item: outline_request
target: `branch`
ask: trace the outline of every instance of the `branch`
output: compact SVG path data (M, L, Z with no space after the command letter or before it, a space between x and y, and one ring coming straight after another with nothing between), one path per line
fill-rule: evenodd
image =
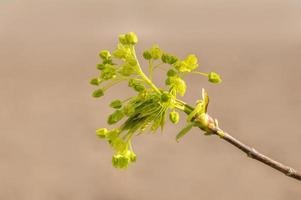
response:
M283 173L288 176L297 180L301 181L301 174L291 167L285 165L281 163L276 161L269 157L259 152L252 147L249 146L243 143L227 133L222 131L216 126L209 126L209 133L212 134L216 135L238 148L242 151L246 153L248 157L252 158L261 162ZM211 119L210 119L212 122L212 117Z

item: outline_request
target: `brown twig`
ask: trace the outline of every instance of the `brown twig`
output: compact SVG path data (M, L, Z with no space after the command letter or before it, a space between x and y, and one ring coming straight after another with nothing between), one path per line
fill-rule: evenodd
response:
M248 157L252 158L261 162L283 173L288 176L297 180L301 181L301 174L291 167L285 165L281 163L276 161L269 157L259 152L252 147L249 146L243 143L227 133L222 131L218 128L218 126L214 126L214 125L210 127L210 131L209 133L216 135L238 148L242 151L246 153Z

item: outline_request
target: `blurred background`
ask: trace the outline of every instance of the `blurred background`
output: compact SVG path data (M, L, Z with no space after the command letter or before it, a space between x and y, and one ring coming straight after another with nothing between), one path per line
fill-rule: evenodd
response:
M294 180L256 161L249 159L234 147L214 136L205 138L198 129L194 129L177 145L175 136L185 123L185 115L178 126L168 124L163 133L147 134L134 138L134 148L139 160L126 170L117 170L111 166L112 150L106 143L95 136L95 129L106 126L106 117L112 111L108 106L111 99L123 97L134 93L125 84L114 88L100 100L91 98L91 93L95 88L87 83L97 74L96 65L100 60L97 55L102 48L112 50L116 47L118 34L133 31L139 36L138 51L140 59L143 50L156 43L164 50L184 58L187 54L194 53L198 56L201 70L206 72L215 71L222 75L223 83L219 85L209 84L204 77L193 75L188 77L189 90L183 99L193 105L200 95L201 87L206 88L211 98L209 113L218 119L222 128L241 140L276 159L301 170L301 129L301 90L301 2L297 0L255 0L251 1L235 0L154 0L150 1L126 0L0 0L0 200L70 200L117 200L216 199L247 200L255 199L276 200L285 199L296 200L301 198L301 183ZM165 75L160 70L156 75L155 82L162 85Z

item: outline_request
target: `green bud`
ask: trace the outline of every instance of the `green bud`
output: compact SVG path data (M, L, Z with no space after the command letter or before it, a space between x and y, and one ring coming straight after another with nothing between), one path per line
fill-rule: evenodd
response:
M222 82L222 80L219 74L218 74L214 72L210 72L208 75L208 81L212 83L217 83L215 84L220 83Z
M126 155L129 159L131 162L135 162L137 159L137 158L136 154L132 151L130 151L128 150L126 154Z
M169 71L168 69L167 76L170 77L174 77L178 75L176 71L172 69L170 69Z
M179 113L175 111L172 111L171 113L170 111L169 118L172 123L177 124L179 121Z
M108 132L109 131L105 128L101 128L96 130L96 135L101 138L105 138Z
M126 34L125 37L126 40L128 44L132 44L133 45L137 43L138 41L137 35L133 32L130 32Z
M109 116L107 122L107 123L111 125L112 124L114 124L121 120L124 116L124 114L121 110L117 110L115 111L110 115Z
M197 57L196 56L192 54L193 55L189 55L185 58L186 59L182 61L178 61L174 63L175 68L180 72L190 72L198 67L197 61Z
M124 45L128 44L127 43L127 42L126 38L124 34L120 34L119 37L119 42Z
M122 106L122 102L119 100L115 100L110 103L110 107L114 108L115 109L120 109Z
M126 156L123 154L117 153L119 154L114 155L112 158L112 163L114 167L122 169L127 168L130 162L130 159Z
M104 80L108 80L114 78L115 78L116 74L116 69L111 65L106 65L104 69L102 71L100 77Z
M144 91L145 90L145 86L141 84L138 84L133 87L135 91L140 92Z
M97 85L98 86L101 81L99 78L93 78L90 80L90 84L93 85Z
M100 97L104 95L104 91L101 89L97 89L99 90L95 90L92 94L92 96L96 98Z
M118 72L124 76L129 76L135 73L135 71L133 67L133 66L130 65L126 63L124 64L120 67Z
M113 56L120 59L124 59L128 57L131 53L130 49L121 45L119 45L117 49L113 52Z
M111 56L110 52L107 50L102 50L99 54L100 57L105 60L109 60Z
M113 129L107 132L106 137L106 138L111 145L112 143L118 136L120 132L120 130L115 128L116 129Z
M124 106L123 109L124 114L129 117L130 116L135 112L135 109L133 105L132 104L128 104Z
M184 80L179 77L168 77L165 82L165 84L176 89L176 91L180 93L181 96L185 96L184 95L186 91L186 84Z
M116 137L111 143L112 146L115 151L120 152L124 152L127 148L127 143L123 141L120 137Z
M136 66L137 64L137 60L134 58L130 58L132 57L126 59L126 61L132 66Z
M150 51L147 50L143 52L143 55L144 59L149 60L153 57L152 56L150 52Z
M105 64L101 63L97 64L96 68L97 66L97 69L102 70L105 68Z
M171 99L171 95L169 93L165 92L161 95L161 101L163 102L167 102Z
M150 50L151 57L155 60L161 58L162 52L158 45L153 45L151 49Z
M171 65L178 61L178 58L174 56L170 55L166 53L163 53L161 57L162 62L169 64L171 64Z

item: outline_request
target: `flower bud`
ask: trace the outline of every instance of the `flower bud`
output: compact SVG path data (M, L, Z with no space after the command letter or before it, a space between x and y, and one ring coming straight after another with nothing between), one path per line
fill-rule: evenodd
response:
M172 123L177 124L179 121L179 113L175 111L172 111L171 113L170 111L169 118Z
M100 57L105 60L109 60L111 56L110 52L107 50L102 50L99 54Z
M116 74L116 69L111 65L106 65L104 69L102 71L100 75L100 77L104 80L108 80L114 78L115 78Z
M90 80L90 84L93 85L97 85L98 86L100 82L101 82L99 78L94 78Z
M168 69L167 76L169 77L173 77L177 76L177 72L175 70L171 69L169 71Z
M170 55L166 53L163 53L161 57L162 62L169 64L171 64L171 65L178 61L178 58L174 56Z
M119 100L115 100L110 103L110 107L114 108L115 109L120 109L122 106L122 102Z
M150 50L151 57L155 60L161 58L162 53L161 50L158 45L153 45L151 49Z
M137 64L137 60L134 58L127 58L126 61L132 66L136 66Z
M112 159L112 163L114 167L122 169L127 168L130 162L130 159L126 156L122 154L117 154L113 156Z
M118 152L124 152L127 148L127 143L123 141L120 137L116 137L112 142L111 144L114 150Z
M124 106L123 109L124 114L129 117L130 116L135 112L135 109L133 105L132 104L128 104Z
M133 32L130 32L126 34L125 37L126 40L128 44L132 44L133 45L137 43L138 41L137 35Z
M96 135L101 138L105 138L108 132L109 131L105 128L101 128L96 130Z
M98 98L104 95L104 91L101 89L97 89L99 90L95 90L92 94L93 97Z
M127 43L127 42L126 38L124 34L120 34L119 37L119 42L124 45L128 44Z
M135 162L137 159L137 158L136 154L132 151L130 151L128 150L126 154L126 155L129 159L131 162Z
M161 95L161 101L163 102L167 102L171 99L171 95L169 93L165 92Z
M218 74L214 72L210 72L208 75L208 81L212 83L221 83L222 81L222 80L219 74Z
M150 51L147 50L143 52L143 55L144 59L149 60L153 57L152 56L150 52Z
M112 124L114 124L121 120L124 116L124 113L122 111L118 110L114 111L111 115L110 114L107 120L107 123L111 125Z
M103 70L105 68L105 64L101 63L98 63L100 64L96 64L98 65L96 66L98 70Z

